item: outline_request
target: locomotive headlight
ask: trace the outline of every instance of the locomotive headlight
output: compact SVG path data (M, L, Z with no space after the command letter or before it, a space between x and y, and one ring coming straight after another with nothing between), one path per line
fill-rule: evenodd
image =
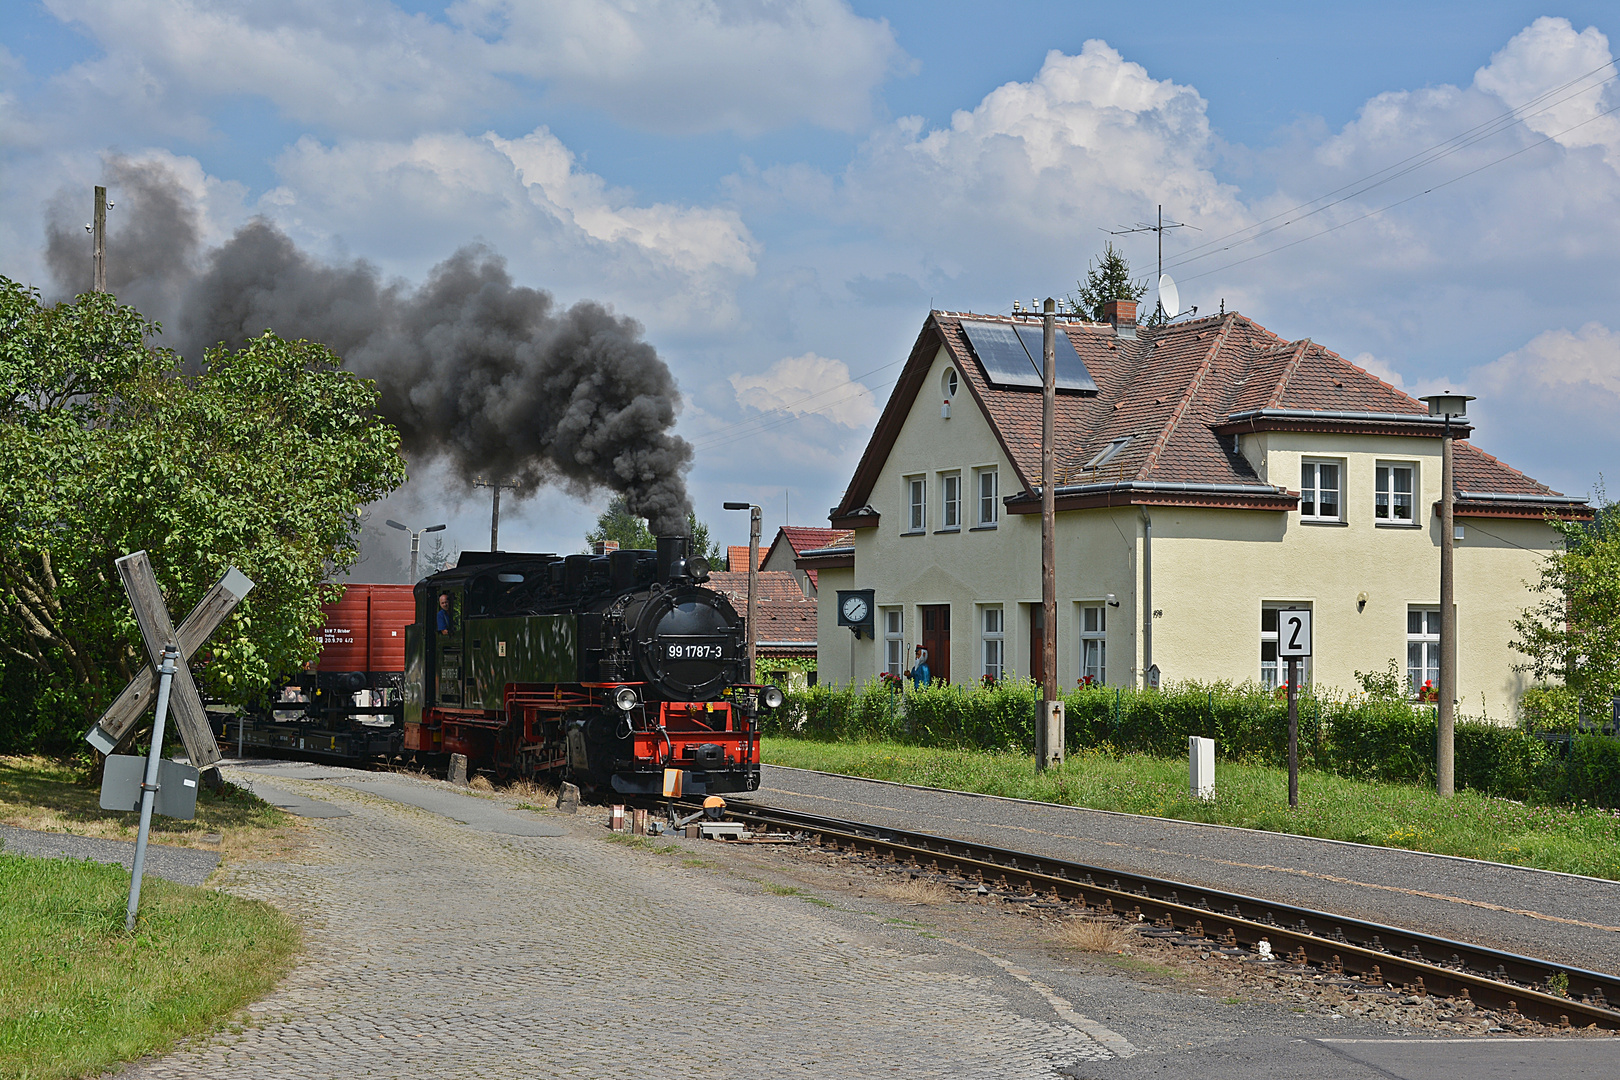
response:
M640 703L638 693L631 687L626 686L619 689L614 696L614 703L620 711L628 712L634 709Z
M784 702L785 698L781 689L774 685L767 685L760 693L761 703L768 709L778 709Z

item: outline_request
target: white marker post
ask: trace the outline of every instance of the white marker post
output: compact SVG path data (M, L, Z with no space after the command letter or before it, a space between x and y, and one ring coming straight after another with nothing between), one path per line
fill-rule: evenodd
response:
M1215 792L1215 776L1214 772L1215 740L1198 736L1189 736L1189 768L1190 792L1193 798L1203 800L1213 799Z
M1298 807L1298 712L1297 701L1299 660L1311 656L1311 611L1303 609L1285 609L1278 612L1279 617L1278 656L1287 660L1287 675L1289 804L1292 809Z
M163 647L156 713L144 778L141 788L140 817L126 917L126 932L132 932L136 922L144 864L155 797L157 792L163 739L172 682L179 654L179 648L172 643Z

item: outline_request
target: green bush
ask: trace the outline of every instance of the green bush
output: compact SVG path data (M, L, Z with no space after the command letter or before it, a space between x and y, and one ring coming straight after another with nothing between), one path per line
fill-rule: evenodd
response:
M979 688L937 683L923 688L872 683L860 688L821 686L788 693L788 706L764 721L764 733L829 742L890 741L924 747L1033 753L1039 687L1021 678ZM1248 764L1286 765L1288 708L1276 692L1260 685L1187 682L1157 690L1080 686L1066 695L1066 749L1070 754L1100 747L1167 758L1185 756L1190 735L1214 738L1221 758ZM1362 688L1348 695L1302 693L1298 702L1300 764L1354 779L1427 785L1434 783L1437 727L1434 707L1408 702L1399 671L1392 664L1387 672L1357 675ZM1537 735L1559 706L1555 693L1535 699L1543 712L1524 728L1506 728L1486 721L1461 719L1454 730L1457 787L1519 800L1620 806L1620 740L1583 734L1561 740Z

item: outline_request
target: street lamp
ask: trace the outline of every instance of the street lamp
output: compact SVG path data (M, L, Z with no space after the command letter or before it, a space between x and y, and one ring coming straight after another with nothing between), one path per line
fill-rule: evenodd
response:
M748 682L755 683L757 641L756 622L756 610L758 555L762 516L761 507L745 502L724 502L724 510L747 510L750 514L750 549L748 573L747 610L746 616L748 637Z
M1455 702L1457 697L1456 674L1456 619L1454 607L1454 437L1452 421L1466 418L1466 403L1475 398L1448 392L1422 397L1428 405L1430 415L1444 417L1441 502L1440 659L1440 681L1437 705L1437 794L1444 799L1453 796L1455 788L1454 749Z
M423 533L443 531L447 525L442 523L416 530L412 530L407 526L389 518L385 523L389 527L409 533L411 537L410 581L414 585L417 580L418 557L420 537Z

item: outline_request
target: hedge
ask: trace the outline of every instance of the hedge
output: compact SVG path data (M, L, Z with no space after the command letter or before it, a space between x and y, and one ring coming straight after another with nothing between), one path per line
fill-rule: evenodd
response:
M765 720L764 734L828 741L889 741L932 747L1033 753L1038 686L1026 680L1009 680L986 688L943 684L899 690L876 681L863 687L821 686L789 692L787 706ZM1221 758L1277 766L1286 765L1287 706L1275 692L1258 685L1188 683L1159 690L1078 686L1065 696L1067 749L1101 748L1166 757L1185 756L1189 735L1213 737ZM1435 779L1436 719L1432 708L1411 704L1392 691L1396 683L1392 675L1363 677L1364 691L1346 695L1303 693L1299 703L1299 750L1301 765L1359 779L1432 785ZM1577 732L1550 734L1463 718L1455 725L1456 786L1519 800L1620 806L1620 739Z

